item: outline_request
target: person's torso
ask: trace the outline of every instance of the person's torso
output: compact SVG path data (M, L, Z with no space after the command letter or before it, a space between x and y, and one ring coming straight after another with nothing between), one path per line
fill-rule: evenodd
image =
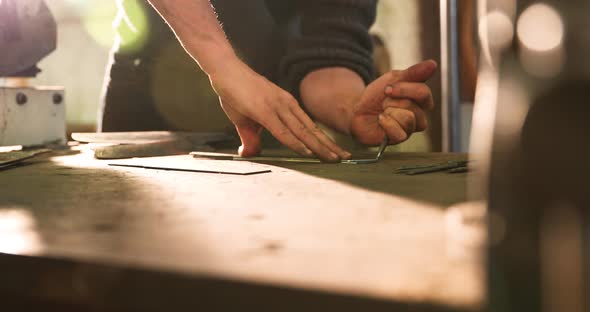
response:
M200 129L203 127L216 128L227 120L219 108L217 96L211 88L207 77L181 46L168 26L157 12L146 1L136 0L118 0L119 10L116 22L116 29L121 41L115 56L115 62L111 70L111 86L135 79L142 82L137 84L152 100L153 104L162 117L177 128L188 130ZM283 24L294 12L290 1L256 0L211 0L221 23L237 54L255 70L272 81L278 70L280 59L286 48L286 37Z

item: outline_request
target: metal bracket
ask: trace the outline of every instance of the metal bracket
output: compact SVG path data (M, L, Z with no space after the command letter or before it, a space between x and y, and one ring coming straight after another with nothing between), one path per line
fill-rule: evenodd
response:
M49 144L64 144L66 140L64 90L61 88L29 88L0 87L0 146L22 145L23 146L35 146Z

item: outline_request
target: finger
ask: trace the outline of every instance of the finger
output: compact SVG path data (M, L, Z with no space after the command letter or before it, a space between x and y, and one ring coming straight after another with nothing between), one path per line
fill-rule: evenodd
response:
M331 162L336 162L340 160L340 157L323 144L315 134L309 128L299 121L299 119L289 110L284 110L279 113L280 119L294 135L297 138L318 157L323 160Z
M403 82L401 81L387 87L385 91L387 96L394 98L403 98L415 101L419 105L424 109L429 111L433 109L435 104L434 103L432 92L430 88L426 84L422 83L408 82Z
M245 124L243 125L236 125L236 129L240 137L242 144L238 150L238 154L243 157L250 157L257 156L261 150L261 146L260 133L262 129L260 126L254 124L250 125Z
M416 126L415 132L420 132L426 130L428 127L428 120L426 112L419 106L412 101L403 99L405 100L387 98L383 104L383 109L384 111L388 108L392 107L410 110L414 114Z
M399 124L397 121L385 114L381 114L379 117L379 124L384 130L386 134L389 139L389 144L398 144L403 142L407 140L409 136Z
M301 155L305 156L310 157L314 155L312 151L292 133L292 132L280 119L277 114L272 117L267 119L263 125L275 138L290 149Z
M293 115L315 135L319 142L338 155L342 159L349 159L353 156L350 153L344 150L340 147L321 130L302 109L297 105L293 105L290 110Z
M413 112L407 109L398 108L394 107L390 107L384 110L383 115L397 121L400 126L409 136L416 131L416 118Z
M431 78L432 74L433 76L439 66L435 61L431 60L427 60L414 65L405 70L398 72L397 75L398 80L410 82L423 82Z

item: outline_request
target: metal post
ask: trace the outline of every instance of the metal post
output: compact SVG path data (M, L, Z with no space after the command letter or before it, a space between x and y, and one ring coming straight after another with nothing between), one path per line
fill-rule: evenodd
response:
M442 85L442 131L443 151L448 152L458 152L462 151L461 142L461 103L460 80L460 54L459 49L458 0L440 0L441 30L441 63Z

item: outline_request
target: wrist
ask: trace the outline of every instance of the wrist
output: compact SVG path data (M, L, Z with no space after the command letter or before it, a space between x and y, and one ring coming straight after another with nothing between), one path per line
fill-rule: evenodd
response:
M316 120L337 131L347 135L351 135L351 126L354 113L354 106L360 98L365 88L364 82L360 76L353 71L342 67L333 67L316 70L310 73L303 79L300 85L300 93L302 102L306 109Z
M206 72L213 88L216 92L218 94L223 91L224 86L233 84L241 79L249 79L246 78L251 71L251 69L236 56L234 55L216 61Z
M216 79L225 75L229 74L233 71L238 70L245 65L237 56L231 49L212 54L205 57L203 61L199 63L203 70L209 77L211 79ZM209 51L216 51L213 48Z
M343 134L347 135L351 135L351 127L353 115L354 114L353 109L355 103L355 99L345 98L341 99L343 100L336 101L333 108L328 114L324 114L316 119L329 126L335 130Z

